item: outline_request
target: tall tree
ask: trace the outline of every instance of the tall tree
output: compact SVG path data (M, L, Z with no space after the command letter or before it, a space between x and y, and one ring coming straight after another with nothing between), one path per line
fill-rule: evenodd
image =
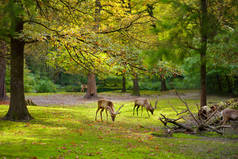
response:
M122 75L122 88L121 92L124 93L126 92L126 76L124 72Z
M200 61L201 65L200 65L201 83L201 89L200 102L200 106L205 106L207 104L206 93L206 61L207 43L208 39L207 30L209 30L210 29L208 24L207 5L207 0L202 0L200 1L201 9L201 25L200 30L201 40L200 57Z
M88 73L88 77L87 90L86 95L83 97L87 98L90 98L97 97L97 92L96 81L96 77L94 73L94 70L93 70ZM95 0L95 28L94 28L96 33L97 32L99 31L100 23L100 13L102 8L100 0Z
M32 117L28 111L27 107L26 106L24 92L24 82L23 78L24 70L24 50L25 42L21 37L20 39L19 35L22 34L24 22L23 23L22 15L16 15L16 17L12 18L11 21L11 27L14 34L13 34L10 39L10 43L11 51L10 49L11 57L11 65L10 63L11 69L10 73L11 77L10 84L11 84L10 91L11 95L10 100L10 106L8 111L4 118L4 119L9 120L15 120L13 121L20 120L28 120L32 119ZM16 6L21 7L21 2L17 1L14 1Z
M2 2L0 2L2 10L0 11L1 15L0 24L4 24L0 26L0 36L4 39L8 39L5 41L10 41L10 61L11 59L10 68L10 77L11 75L10 84L10 104L9 109L7 113L4 117L5 120L22 121L33 119L29 112L26 105L25 101L24 88L24 82L23 78L24 72L24 48L27 43L35 42L41 40L43 36L40 33L46 29L55 33L56 30L48 28L49 23L45 24L47 20L42 18L46 16L45 11L43 14L43 8L47 6L49 8L53 8L48 1L42 1L34 0L36 1L27 0L23 1L19 0L11 0ZM47 16L50 14L48 9ZM35 35L32 34L35 33Z

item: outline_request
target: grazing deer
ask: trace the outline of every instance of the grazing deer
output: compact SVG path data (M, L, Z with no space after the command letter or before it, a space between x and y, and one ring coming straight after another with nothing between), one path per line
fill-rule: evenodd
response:
M102 118L102 113L104 110L105 109L107 117L107 121L108 119L108 114L107 112L108 110L111 116L112 121L114 122L117 114L120 114L119 110L120 112L120 109L125 105L121 105L119 109L115 112L115 110L112 102L108 100L102 99L100 100L98 100L98 108L96 112L95 120L97 120L97 114L100 109L101 109L100 113L101 119L101 121L103 121Z
M224 109L221 113L223 118L223 126L225 124L230 120L238 120L238 110L228 108Z
M86 91L84 90L87 89L87 84L81 84L81 92L82 92Z
M157 107L158 99L156 100L154 108L151 103L148 102L148 99L144 98L139 98L135 100L135 104L133 110L133 115L134 117L134 112L136 107L137 115L138 117L138 110L140 106L141 108L141 117L143 113L143 107L145 107L148 115L150 117L148 110L149 111L150 111L153 116L154 109L155 110Z

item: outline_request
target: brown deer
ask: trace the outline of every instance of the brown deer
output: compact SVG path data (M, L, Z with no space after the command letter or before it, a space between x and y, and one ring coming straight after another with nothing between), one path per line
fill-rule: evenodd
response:
M87 89L87 84L81 84L81 92L82 92L86 91L84 90Z
M141 117L143 113L143 107L145 107L148 115L150 117L148 110L149 111L150 111L153 116L154 109L155 110L157 107L158 99L156 100L154 108L151 103L151 101L149 104L148 99L144 98L139 98L135 100L135 102L133 110L133 115L134 117L134 112L136 107L137 115L138 117L138 110L140 106L141 108Z
M111 116L112 121L114 122L117 115L121 113L119 112L120 110L124 105L121 105L119 109L115 112L115 110L112 102L108 100L102 99L100 100L98 100L98 108L96 112L95 120L97 120L97 114L100 109L101 111L100 110L101 121L103 121L102 118L102 113L104 110L105 108L107 119L108 121L108 114L107 112L108 110Z
M223 121L223 125L227 123L228 121L233 120L238 120L238 110L227 108L225 109L221 112L223 118L222 123Z

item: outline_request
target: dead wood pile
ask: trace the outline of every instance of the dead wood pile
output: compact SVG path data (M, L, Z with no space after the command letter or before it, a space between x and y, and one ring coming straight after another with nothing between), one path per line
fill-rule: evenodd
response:
M238 109L238 98L229 99L229 100L222 102L214 104L212 104L199 108L198 104L197 107L197 113L192 113L189 106L185 100L176 92L176 94L180 100L184 103L185 107L185 110L181 112L178 112L174 106L170 105L171 107L176 113L177 118L175 119L169 118L164 115L165 114L159 114L161 115L159 119L167 129L169 133L180 132L193 133L197 133L203 131L211 131L215 132L219 134L223 134L224 132L224 128L228 128L231 126L229 125L222 125L222 118L221 111L225 109L226 108Z

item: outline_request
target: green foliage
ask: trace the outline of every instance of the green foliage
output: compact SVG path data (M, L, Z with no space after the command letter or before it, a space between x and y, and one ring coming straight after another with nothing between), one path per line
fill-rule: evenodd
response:
M180 89L196 89L200 87L200 68L199 70L200 62L200 56L197 54L192 55L194 56L189 57L184 60L184 65L183 63L182 68L184 71L182 80L181 78L179 78L174 80L173 83L175 88Z
M35 88L37 84L36 81L36 76L35 78L34 74L31 73L30 70L25 67L24 70L24 88L25 92L36 92L36 89ZM8 66L6 70L6 75L5 79L6 87L7 92L10 92L10 70Z
M139 82L140 88L140 90L158 90L156 91L160 90L160 81L146 81L142 82Z
M34 74L31 73L30 70L26 69L23 71L25 72L24 75L24 91L27 92L36 92L37 79L35 78Z
M41 75L31 73L31 72L26 66L24 69L24 91L27 92L56 92L58 87L58 86L51 81L48 77L44 76L39 76ZM6 75L6 89L8 93L10 90L10 72L9 68L7 68Z
M71 85L61 86L60 90L68 92L80 92L81 90L81 88L79 84L77 85Z
M57 86L50 80L46 78L40 79L42 78L38 78L37 83L35 87L36 92L42 93L43 92L56 92Z

